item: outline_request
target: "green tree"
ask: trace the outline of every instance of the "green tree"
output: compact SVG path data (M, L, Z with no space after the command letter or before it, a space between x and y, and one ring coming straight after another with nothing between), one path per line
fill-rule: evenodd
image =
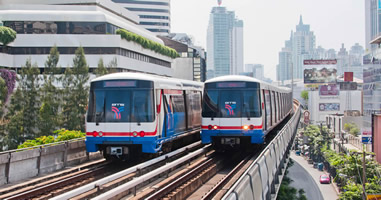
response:
M3 48L6 53L6 47L9 43L13 42L16 38L17 33L12 29L8 27L2 26L0 26L0 41L3 45Z
M64 118L64 128L71 130L79 130L84 131L85 116L88 98L89 87L85 85L89 78L88 67L84 53L84 49L80 46L75 53L75 57L73 60L73 67L70 69L69 67L65 72L64 90L66 96L64 97L65 103L63 106Z
M98 63L97 69L95 71L96 76L98 77L104 75L108 73L107 69L104 64L104 62L102 58L101 57Z
M22 107L24 121L23 119L24 132L23 134L25 139L35 138L36 134L37 122L38 118L36 117L39 113L39 86L40 88L39 82L40 78L39 77L40 71L35 63L33 66L30 59L26 61L26 65L21 68L21 78L19 82L20 87L23 94L24 99L19 99L19 101L23 101L23 109Z
M7 82L8 90L8 97L12 92L8 89L14 87L14 81L17 79L18 85L15 93L11 97L11 101L7 109L8 111L5 115L3 120L2 129L4 130L5 136L4 141L5 145L3 146L7 149L12 149L17 148L17 145L23 142L27 139L34 138L37 125L38 108L39 100L39 76L38 76L40 72L36 65L32 65L30 58L26 62L25 66L22 66L21 70L20 79L17 78L15 73L9 72L6 76L8 80ZM2 73L6 73L3 70Z
M38 136L48 135L52 134L54 130L58 128L60 120L59 112L60 102L59 98L60 96L60 90L54 85L61 80L56 76L61 72L61 68L57 66L59 59L59 54L58 50L56 46L51 48L50 53L45 63L45 69L43 79L44 77L44 84L41 91L42 97L42 101L41 106L39 110L39 128L40 132L39 132Z
M306 101L308 101L308 91L304 90L301 92L301 98L302 98Z
M3 108L3 107L5 104L6 99L7 97L8 89L6 83L4 79L0 77L0 107ZM3 114L3 110L2 108L0 111L0 116L4 115Z
M117 60L114 56L113 61L112 59L108 65L107 63L107 69L108 73L114 73L118 72L117 69L117 64L118 66L117 61Z
M5 117L6 124L4 125L5 127L6 132L4 140L4 144L3 148L11 150L12 149L16 149L18 145L25 141L23 136L24 124L23 109L24 103L22 100L24 97L20 88L19 87L11 97L10 103L9 110Z

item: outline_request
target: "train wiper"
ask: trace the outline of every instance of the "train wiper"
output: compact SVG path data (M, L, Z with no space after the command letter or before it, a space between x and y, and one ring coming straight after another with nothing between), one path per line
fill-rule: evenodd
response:
M248 120L250 120L250 114L247 104L244 104L244 109Z
M99 124L99 123L102 119L103 114L102 113L104 112L97 112L95 115L95 120L97 127Z

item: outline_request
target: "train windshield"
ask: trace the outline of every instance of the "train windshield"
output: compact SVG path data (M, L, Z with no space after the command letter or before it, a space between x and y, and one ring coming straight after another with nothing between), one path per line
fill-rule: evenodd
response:
M202 117L213 117L230 118L253 117L260 117L261 113L259 90L258 88L238 88L219 88L217 83L216 87L205 87L204 98L202 110Z
M129 83L111 82L113 83L104 82L104 84L92 84L90 91L89 107L88 111L87 120L89 122L113 122L117 123L120 122L154 122L154 103L153 88L138 88L138 85L134 85Z

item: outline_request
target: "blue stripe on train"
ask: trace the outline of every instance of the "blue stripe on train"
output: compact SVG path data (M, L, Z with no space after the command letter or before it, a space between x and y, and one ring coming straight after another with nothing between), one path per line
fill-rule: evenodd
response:
M201 132L201 139L203 144L210 144L212 141L211 137L214 136L224 137L235 136L250 136L251 138L251 143L256 144L260 144L264 143L264 134L262 130L250 130L246 131L238 130L207 130L203 129Z

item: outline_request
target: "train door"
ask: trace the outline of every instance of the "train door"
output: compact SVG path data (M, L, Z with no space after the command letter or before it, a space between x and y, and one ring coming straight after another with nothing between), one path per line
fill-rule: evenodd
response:
M271 112L272 114L271 113L272 120L271 118L273 127L276 123L276 109L275 100L275 96L273 91L269 92L271 93L271 98L270 96L271 100Z
M272 125L271 109L271 105L270 94L269 90L266 90L264 91L265 95L265 102L266 118L266 129L269 129Z
M173 105L171 100L170 95L164 95L164 104L165 110L164 108L165 113L164 126L165 126L164 131L164 137L168 137L174 134L175 127L174 120L174 116Z
M242 127L252 125L254 125L254 127L262 126L263 125L261 113L261 105L260 90L258 89L249 89L242 91L242 106L241 121Z
M263 130L266 130L267 128L266 111L265 108L265 97L264 90L261 90L261 101L262 117L262 124Z
M153 90L134 90L131 94L131 99L132 101L130 109L131 109L131 132L137 132L141 136L147 135L148 136L152 136L156 135L155 129L157 131L155 120L154 97Z
M156 99L156 111L157 129L158 133L157 135L159 138L164 137L165 137L165 132L164 127L166 127L165 124L165 117L164 105L163 94L163 90L158 89L158 90L155 91Z
M131 108L132 104L131 99L132 92L129 90L117 90L111 89L105 91L104 95L104 101L99 104L104 104L105 114L105 121L109 123L103 125L105 132L111 132L113 134L119 133L123 133L122 135L117 135L119 136L125 137L124 140L130 140L126 139L129 133L131 133Z

